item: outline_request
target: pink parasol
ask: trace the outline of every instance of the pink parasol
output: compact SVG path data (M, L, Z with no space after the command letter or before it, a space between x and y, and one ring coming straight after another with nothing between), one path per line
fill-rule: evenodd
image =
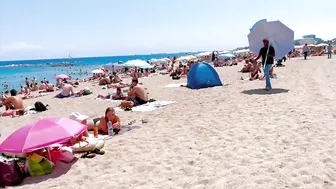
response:
M57 80L60 79L65 80L63 79L67 80L71 79L71 76L63 74L55 76L55 80L56 78Z
M47 147L54 144L63 142L68 140L74 137L77 137L81 134L86 130L86 126L76 121L72 120L68 118L50 118L46 119L42 119L35 122L27 125L17 130L8 137L0 146L0 152L20 153L25 152L30 152L39 149Z

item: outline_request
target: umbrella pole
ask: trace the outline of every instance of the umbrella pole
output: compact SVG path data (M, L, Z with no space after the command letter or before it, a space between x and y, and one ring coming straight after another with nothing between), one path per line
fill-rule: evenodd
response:
M269 43L267 50L264 64L264 69L265 69L268 55L269 51L270 45Z
M48 156L50 161L51 161L51 158L50 147L47 147Z

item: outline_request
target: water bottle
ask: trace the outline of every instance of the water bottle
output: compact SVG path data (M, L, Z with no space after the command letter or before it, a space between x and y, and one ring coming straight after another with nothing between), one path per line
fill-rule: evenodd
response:
M113 131L112 122L110 121L109 120L107 124L108 134L109 136L113 136Z

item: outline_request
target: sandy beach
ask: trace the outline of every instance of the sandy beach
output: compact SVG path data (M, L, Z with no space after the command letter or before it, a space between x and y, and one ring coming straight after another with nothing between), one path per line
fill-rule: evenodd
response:
M236 189L269 188L336 188L336 76L336 59L326 59L326 57L309 57L309 60L293 59L285 63L286 67L275 68L278 79L272 79L273 91L264 92L264 81L252 81L240 80L241 76L248 76L237 72L242 66L242 62L237 66L216 68L222 80L228 86L196 90L181 87L165 89L165 85L175 83L186 83L186 79L174 81L169 76L160 76L139 79L148 89L151 98L158 100L171 100L177 103L149 112L118 112L123 126L135 119L136 121L131 130L106 141L105 148L106 154L92 159L79 159L71 164L57 163L54 173L42 177L26 178L23 184L15 188L48 188L59 189L70 188L131 189L170 188L174 189L185 188ZM53 94L35 99L24 100L25 105L33 105L37 100L50 105L50 110L37 114L15 118L5 117L0 118L1 142L16 129L39 118L67 116L72 112L79 112L93 118L102 116L107 107L117 105L110 102L93 99L99 94L107 94L109 90L103 90L100 86L89 83L82 83L79 88L90 87L94 94L78 98L60 99L52 98ZM147 119L149 123L142 123L141 119Z

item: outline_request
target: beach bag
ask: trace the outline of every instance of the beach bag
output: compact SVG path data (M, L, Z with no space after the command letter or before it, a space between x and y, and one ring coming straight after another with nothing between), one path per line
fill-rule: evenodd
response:
M38 101L36 103L35 101L34 108L35 106L35 111L40 112L46 111L47 110L47 106L45 106L42 102Z
M27 173L31 176L41 176L46 175L52 173L54 165L54 163L53 163L46 158L42 156L35 153L32 154L32 155L27 158L25 168L26 173Z
M90 90L84 89L82 94L85 96L88 95L92 94L92 92Z
M11 186L13 186L21 184L25 177L25 175L21 170L19 166L16 161L10 160L12 161L0 161L0 187Z
M129 101L125 101L121 102L122 103L118 106L122 109L133 108L133 103Z

